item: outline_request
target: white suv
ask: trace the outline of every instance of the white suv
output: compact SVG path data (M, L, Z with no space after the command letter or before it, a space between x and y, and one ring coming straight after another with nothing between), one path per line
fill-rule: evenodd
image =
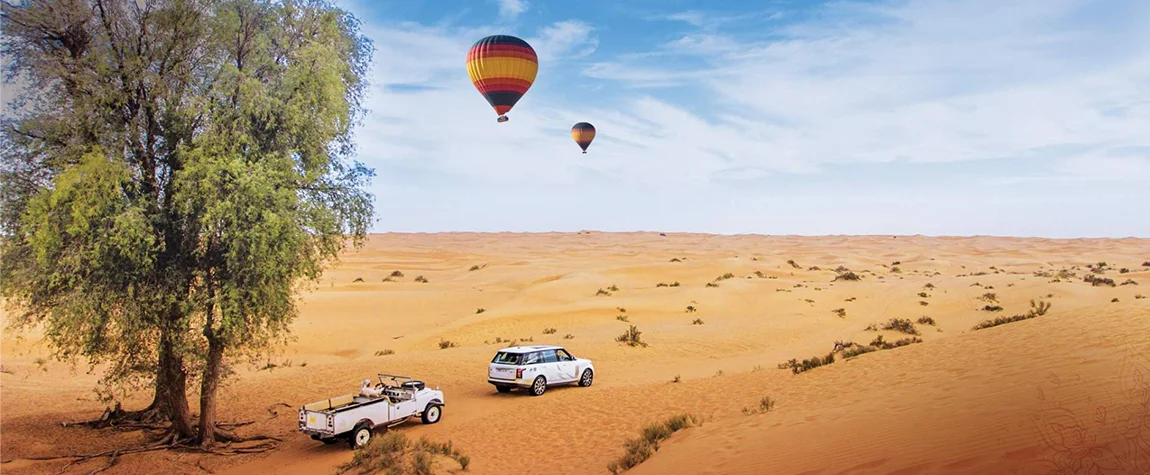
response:
M594 368L591 360L573 357L564 347L546 345L503 348L497 353L490 364L488 381L495 386L498 392L503 393L509 392L514 386L529 389L532 395L537 396L543 395L549 385L576 383L581 387L591 386L594 375Z

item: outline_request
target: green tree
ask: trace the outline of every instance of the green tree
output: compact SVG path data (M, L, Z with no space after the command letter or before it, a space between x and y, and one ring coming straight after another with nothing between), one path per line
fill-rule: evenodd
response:
M348 242L360 243L372 216L371 197L363 189L372 171L350 160L354 152L352 129L364 111L361 102L371 47L352 16L322 0L272 2L263 0L74 1L3 3L4 52L9 59L8 81L18 77L38 86L23 93L20 112L4 123L0 207L0 290L14 308L16 329L43 325L58 357L106 365L103 383L121 392L151 385L156 393L152 404L138 417L159 416L171 422L173 437L209 445L232 436L215 427L216 391L232 360L256 357L286 340L295 314L295 286L314 280ZM185 385L197 376L201 384L199 426L192 424Z

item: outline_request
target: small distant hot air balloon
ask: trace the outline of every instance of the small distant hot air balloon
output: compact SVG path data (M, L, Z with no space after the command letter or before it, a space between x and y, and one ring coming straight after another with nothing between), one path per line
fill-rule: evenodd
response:
M526 42L518 37L507 35L492 35L479 40L468 51L466 64L469 77L478 91L483 95L498 114L497 122L505 122L509 119L505 116L530 88L538 73L538 58L533 48Z
M596 130L592 124L585 122L579 122L572 127L571 132L571 136L582 149L584 154L586 154L586 150L593 140L596 134Z

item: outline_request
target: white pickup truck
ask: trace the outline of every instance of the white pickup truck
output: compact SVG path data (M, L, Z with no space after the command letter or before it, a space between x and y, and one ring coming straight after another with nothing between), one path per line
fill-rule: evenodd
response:
M346 440L353 449L368 445L377 427L392 427L417 416L426 424L434 424L440 420L444 404L443 393L438 389L428 389L422 381L415 381L408 377L382 374L377 375L379 382L372 387L370 380L365 380L358 394L349 394L310 403L299 409L299 430L313 439L329 444Z

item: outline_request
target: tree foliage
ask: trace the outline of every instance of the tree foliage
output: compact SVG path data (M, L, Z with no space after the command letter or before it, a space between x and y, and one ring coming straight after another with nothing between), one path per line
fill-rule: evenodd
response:
M58 357L104 365L106 384L128 390L143 382L155 386L156 401L181 437L191 433L184 386L190 377L202 377L200 436L210 443L214 429L214 393L230 359L260 355L286 340L296 313L294 292L298 283L315 280L351 238L359 244L372 216L371 198L363 189L373 172L354 161L353 129L360 117L371 45L352 16L324 1L210 0L86 1L3 3L4 52L9 58L8 80L20 79L35 85L22 95L18 114L4 124L0 177L4 190L0 206L0 291L14 310L16 329L43 325Z

